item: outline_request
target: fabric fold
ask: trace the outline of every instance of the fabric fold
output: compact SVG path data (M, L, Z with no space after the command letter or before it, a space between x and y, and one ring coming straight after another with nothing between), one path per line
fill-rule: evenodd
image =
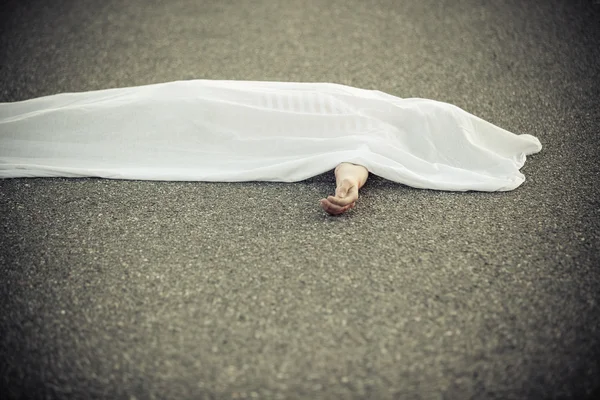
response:
M540 151L542 147L538 139L528 134L516 135L448 103L418 98L400 98L378 91L327 83L190 80L126 88L77 93L65 93L12 103L0 103L0 178L39 177L97 177L120 179L209 181L298 181L331 170L340 162L354 162L387 179L414 187L443 190L501 191L514 189L523 183L524 177L520 170L527 156Z

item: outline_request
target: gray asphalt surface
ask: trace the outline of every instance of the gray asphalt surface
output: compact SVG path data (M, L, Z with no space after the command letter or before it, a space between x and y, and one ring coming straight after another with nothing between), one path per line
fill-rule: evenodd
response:
M343 217L329 217L318 208L318 200L334 190L331 172L300 183L222 183L125 181L94 179L16 179L0 181L0 393L2 398L397 399L586 399L600 393L600 169L598 162L600 139L600 3L596 1L377 0L230 1L12 1L0 8L0 101L14 101L66 91L81 91L194 78L333 82L382 90L401 97L423 97L450 102L511 131L538 136L545 148L525 163L526 184L508 193L455 193L413 189L372 176L356 208Z

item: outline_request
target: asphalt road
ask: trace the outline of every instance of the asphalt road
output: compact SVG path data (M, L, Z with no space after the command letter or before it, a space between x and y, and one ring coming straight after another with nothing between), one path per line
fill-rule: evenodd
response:
M513 132L534 134L542 141L545 150L529 158L524 168L527 183L511 193L459 193L416 190L371 176L356 208L343 217L329 217L318 208L318 200L334 190L331 172L300 183L224 183L124 181L96 179L12 179L0 181L0 392L3 398L396 399L589 399L600 393L600 168L598 164L600 148L600 5L599 1L359 0L157 1L10 1L0 7L0 101L13 101L66 91L82 91L194 78L333 82L381 90L402 97L423 97L450 102Z

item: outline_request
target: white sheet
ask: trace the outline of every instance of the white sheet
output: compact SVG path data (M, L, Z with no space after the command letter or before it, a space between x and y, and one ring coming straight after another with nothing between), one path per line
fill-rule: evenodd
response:
M300 83L193 80L79 93L65 93L18 102L0 104L0 178L33 177L98 177L120 179L208 181L299 181L333 169L338 163L346 161L363 165L371 172L384 178L414 187L445 190L505 191L514 189L524 182L525 176L519 171L528 155L542 150L539 140L531 135L516 135L481 119L451 104L419 98L403 99L380 92L327 83Z

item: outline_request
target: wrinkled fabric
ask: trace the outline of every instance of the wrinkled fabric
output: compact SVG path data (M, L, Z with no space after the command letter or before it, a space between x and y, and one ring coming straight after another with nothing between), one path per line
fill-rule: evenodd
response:
M208 181L300 181L333 169L340 161L363 165L371 172L384 178L417 188L448 190L505 191L515 189L526 180L520 170L528 155L542 150L540 140L528 134L516 135L481 119L451 104L420 98L400 98L378 91L327 83L303 83L193 80L78 93L65 93L12 103L0 103L0 178L35 177L99 177L115 179Z

